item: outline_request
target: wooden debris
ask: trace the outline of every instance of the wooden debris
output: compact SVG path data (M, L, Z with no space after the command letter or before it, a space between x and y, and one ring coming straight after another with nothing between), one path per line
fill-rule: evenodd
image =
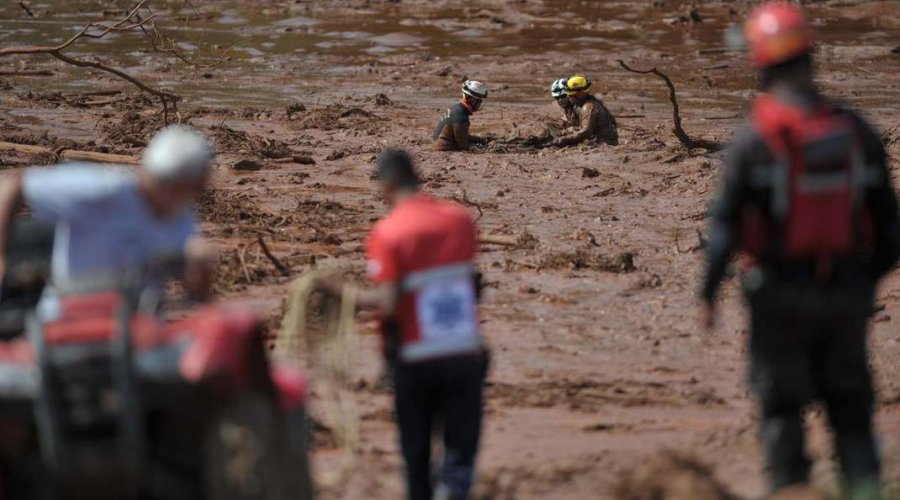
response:
M73 150L69 149L58 152L50 148L43 146L20 144L8 142L0 142L0 151L8 151L31 155L50 155L57 154L61 160L75 160L130 165L136 165L140 164L140 159L134 156L87 151Z
M258 236L256 241L263 253L273 264L280 273L284 276L289 276L290 272L289 268L273 255L265 242L261 236Z
M486 234L479 236L478 241L482 244L495 244L505 246L518 246L519 242L519 238L515 236L509 235L503 235Z
M29 77L38 76L55 76L56 73L50 70L15 70L13 71L0 71L0 76L7 77L16 77L25 76Z

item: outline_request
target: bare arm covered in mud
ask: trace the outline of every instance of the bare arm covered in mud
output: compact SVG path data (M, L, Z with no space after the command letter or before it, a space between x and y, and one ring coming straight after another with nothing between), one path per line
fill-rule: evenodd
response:
M356 309L372 311L386 317L394 314L398 303L399 291L397 284L393 282L376 283L371 287L358 290L356 297ZM318 289L330 296L338 298L342 296L345 288L350 284L338 276L324 276L317 281Z
M572 132L562 136L553 141L550 145L557 146L567 146L577 144L586 140L592 137L596 134L597 120L595 115L600 112L594 102L589 102L584 104L578 112L580 116L580 124L578 128Z

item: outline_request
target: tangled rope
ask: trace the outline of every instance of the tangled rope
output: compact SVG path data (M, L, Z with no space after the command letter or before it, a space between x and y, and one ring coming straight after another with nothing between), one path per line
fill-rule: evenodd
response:
M332 474L318 474L317 484L327 487L333 487L347 482L354 472L359 441L359 430L360 420L352 388L352 374L356 363L357 345L355 314L357 289L349 286L344 288L340 300L331 299L315 291L316 280L321 274L317 272L310 272L293 281L290 286L287 307L274 348L274 356L281 359L294 358L299 354L306 353L315 388L320 396L319 402L324 411L325 425L331 430L342 453L341 467Z

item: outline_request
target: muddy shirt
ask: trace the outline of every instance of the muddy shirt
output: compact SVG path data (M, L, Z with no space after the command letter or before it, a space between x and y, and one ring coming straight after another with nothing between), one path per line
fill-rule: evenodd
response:
M433 135L433 150L438 151L464 151L469 149L470 145L469 129L470 121L469 119L470 113L462 103L457 103L449 108L444 116L438 124Z
M113 278L123 272L145 264L152 258L161 254L180 254L189 240L198 230L194 210L187 209L173 217L163 220L154 215L139 192L137 175L123 168L113 168L85 163L49 168L28 169L23 178L23 199L30 206L37 220L55 225L56 231L52 259L52 280L56 285L65 286L80 277L93 278L108 277Z
M570 118L574 131L556 140L553 145L562 146L574 145L587 140L594 139L607 144L614 145L618 144L618 137L615 119L602 102L594 96L590 96L582 105L576 107Z
M721 187L712 207L706 259L706 273L701 292L701 299L711 302L714 298L732 255L738 247L742 216L745 210L753 209L771 221L771 188L754 186L752 173L760 168L775 163L774 155L755 127L749 126L735 135L726 156ZM888 170L885 150L881 139L865 121L854 112L839 107L838 111L849 115L862 139L864 165L875 173L876 183L867 187L864 199L873 219L875 232L875 247L870 260L855 264L876 279L880 278L895 264L900 250L897 201ZM768 269L775 269L781 275L806 276L801 265L781 262L777 256L764 257L760 264ZM821 103L821 96L797 96L809 106Z
M416 362L440 357L480 351L482 344L476 314L476 292L473 277L473 263L477 249L476 228L471 216L465 208L453 203L418 194L401 202L383 219L377 223L367 240L367 267L370 278L377 283L395 283L399 288L401 295L394 317L382 319L398 324L400 332L400 360L407 362Z

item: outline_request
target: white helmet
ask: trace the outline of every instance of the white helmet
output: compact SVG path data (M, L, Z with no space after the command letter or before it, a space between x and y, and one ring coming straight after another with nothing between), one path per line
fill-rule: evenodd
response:
M563 78L557 80L552 83L551 88L551 94L553 98L559 98L565 96L565 91L567 87L567 78Z
M479 99L486 99L488 95L488 91L485 85L479 81L471 80L466 80L462 86L462 93L467 96L473 97Z
M205 136L194 128L183 125L173 125L165 128L156 134L145 149L143 156L143 169L156 179L175 182L197 180L206 175L210 163L214 155L212 148Z

